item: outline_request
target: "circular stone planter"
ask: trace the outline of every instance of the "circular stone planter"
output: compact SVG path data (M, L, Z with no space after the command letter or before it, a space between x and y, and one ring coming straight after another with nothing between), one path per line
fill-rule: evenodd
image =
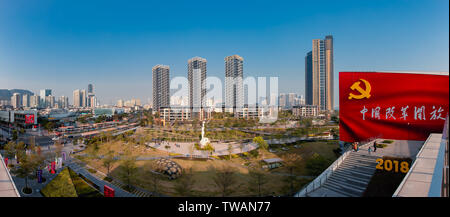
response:
M31 195L33 192L32 188L25 188L25 187L21 189L22 193L26 195Z

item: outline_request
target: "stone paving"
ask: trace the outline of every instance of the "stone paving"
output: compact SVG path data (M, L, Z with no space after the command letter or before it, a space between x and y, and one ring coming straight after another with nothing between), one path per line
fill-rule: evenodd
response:
M148 146L164 151L185 155L190 155L205 156L205 157L209 156L208 151L197 150L193 147L194 143L169 142L168 142L164 142L160 143L147 143ZM257 148L257 144L253 143L243 143L241 151L241 144L236 143L212 143L215 150L211 155L228 155L229 153L228 149L228 145L231 144L232 148L231 153L236 154L253 150ZM168 150L165 146L169 146Z
M26 194L22 192L22 190L25 186L25 179L17 177L12 174L12 177L20 194L21 197L43 197L43 196L40 192L40 190L46 186L51 180L56 177L63 168L58 168L60 169L57 169L55 174L51 174L48 170L44 169L43 170L43 175L46 179L46 181L42 183L38 183L37 178L32 179L28 178L28 187L31 187L33 191L32 192L31 194Z
M16 190L15 185L11 179L10 175L7 168L3 158L1 154L0 155L0 197L17 197L19 196Z

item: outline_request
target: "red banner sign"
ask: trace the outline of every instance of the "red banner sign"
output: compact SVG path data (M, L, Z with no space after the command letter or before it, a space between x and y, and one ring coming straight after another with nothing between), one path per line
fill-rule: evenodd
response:
M115 195L115 190L112 188L106 185L104 185L104 196L107 197L114 197Z
M51 164L51 172L50 170L51 174L55 174L56 170L55 172L56 166L56 162L52 161Z
M34 124L34 117L35 119L34 114L30 114L32 115L25 115L25 124Z
M445 120L448 113L449 103L449 75L402 73L366 72L340 72L339 77L339 97L340 141L350 142L361 141L377 138L405 140L416 140L423 141L427 139L430 133L442 133Z

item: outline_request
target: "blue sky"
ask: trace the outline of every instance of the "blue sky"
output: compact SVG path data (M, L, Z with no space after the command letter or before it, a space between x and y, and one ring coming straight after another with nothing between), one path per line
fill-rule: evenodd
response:
M279 92L293 92L304 94L304 56L311 49L312 39L323 38L330 33L334 37L335 85L335 103L338 98L338 71L376 70L449 71L449 4L447 0L420 0L397 1L392 0L360 1L263 1L123 1L56 1L0 0L0 89L22 88L36 92L40 89L51 88L55 96L66 95L71 99L73 89L87 89L88 82L94 84L95 91L102 103L114 103L118 98L129 99L136 97L146 102L151 96L151 68L158 63L171 66L171 76L187 76L187 60L195 56L200 56L208 60L208 76L224 77L224 56L238 54L244 58L244 76L279 76Z

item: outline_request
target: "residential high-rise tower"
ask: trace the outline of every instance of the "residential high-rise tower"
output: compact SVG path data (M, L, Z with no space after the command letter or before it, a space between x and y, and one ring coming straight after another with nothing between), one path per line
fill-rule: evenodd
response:
M196 118L203 119L203 108L205 107L206 87L207 63L206 59L199 57L195 57L188 60L188 71L189 93L189 105L192 111L192 117Z
M235 112L237 108L238 109L243 107L244 103L244 99L243 76L243 58L237 55L233 55L231 56L225 57L225 104L226 110Z
M323 39L314 39L312 45L312 51L308 53L305 59L305 71L306 103L312 105L318 105L320 109L329 111L333 110L334 104L334 74L333 51L333 38L330 34Z
M170 67L165 65L157 65L152 68L152 81L153 107L154 111L158 111L161 108L170 106L170 77L169 73L170 71Z

